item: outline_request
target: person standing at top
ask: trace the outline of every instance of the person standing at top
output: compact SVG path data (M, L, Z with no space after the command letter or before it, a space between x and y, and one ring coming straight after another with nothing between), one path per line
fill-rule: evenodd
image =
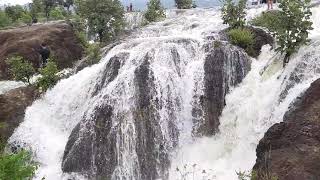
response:
M133 12L133 6L131 2L130 5L130 12Z
M40 45L40 49L37 50L38 52L41 56L41 60L42 60L40 64L40 67L45 67L50 56L50 51L46 44L47 43L43 43Z
M267 0L268 4L268 10L273 9L273 0Z

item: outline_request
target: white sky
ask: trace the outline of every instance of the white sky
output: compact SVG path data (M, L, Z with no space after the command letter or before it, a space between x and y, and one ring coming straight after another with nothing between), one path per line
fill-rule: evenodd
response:
M22 5L30 2L33 0L0 0L0 5L7 4L16 5L14 4L19 4Z

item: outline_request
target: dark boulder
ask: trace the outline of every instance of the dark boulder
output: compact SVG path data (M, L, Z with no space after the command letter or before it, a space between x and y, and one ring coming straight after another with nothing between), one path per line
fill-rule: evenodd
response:
M296 101L285 115L283 122L273 125L265 134L262 140L261 139L256 151L257 153L257 159L253 170L257 172L258 179L262 179L266 176L273 177L283 180L316 180L320 179L320 98L320 79L311 84L310 88L299 98Z
M7 142L8 138L12 135L16 127L18 127L21 122L23 121L26 108L30 105L32 104L32 103L39 95L37 88L29 86L30 87L22 87L15 89L9 91L4 94L0 94L0 139L3 143Z
M193 109L194 123L195 124L194 131L194 135L201 136L205 135L208 136L215 134L217 132L219 124L219 118L225 105L225 95L229 92L230 88L235 86L241 82L250 70L251 64L251 60L243 50L232 45L224 43L220 43L219 46L213 47L206 47L209 51L205 59L204 68L204 96L200 97L199 96L202 110Z
M147 179L154 180L160 178L166 178L169 165L169 155L168 150L169 146L162 133L160 125L160 119L158 113L158 109L161 105L154 99L155 93L154 77L149 62L153 57L152 53L145 56L142 64L138 65L134 72L134 98L134 103L129 109L125 111L115 108L111 100L111 95L104 95L104 103L95 106L93 115L86 114L78 125L72 131L65 149L62 165L63 172L78 172L86 176L90 179L95 179L99 180L106 179L119 179L123 176L132 179ZM110 83L118 76L118 72L121 67L121 61L127 58L127 54L120 54L110 59L102 75L98 82L95 90L92 96L100 96L104 89ZM169 122L173 138L178 138L177 130L174 124ZM126 161L127 157L130 160Z

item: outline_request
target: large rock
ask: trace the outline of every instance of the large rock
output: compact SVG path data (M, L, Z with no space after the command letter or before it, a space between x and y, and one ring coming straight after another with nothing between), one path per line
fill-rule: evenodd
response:
M82 57L83 49L79 41L73 31L72 27L66 23L58 22L53 23L40 24L28 26L5 30L0 31L0 80L6 79L10 79L7 66L5 62L6 58L12 55L19 55L24 57L30 61L36 69L39 67L40 57L39 53L37 53L35 49L39 49L41 43L43 42L47 43L48 47L50 48L51 52L58 64L59 68L64 68L71 67L75 61L79 60Z
M281 180L316 180L320 179L320 98L320 79L311 84L310 88L306 91L302 97L296 100L291 109L285 114L283 122L273 125L265 134L264 138L260 141L256 151L257 151L257 158L256 163L253 169L258 173L258 179L262 179L266 176L272 177L276 177Z
M209 51L205 59L204 68L204 96L200 97L200 101L202 109L193 109L194 123L195 124L194 131L195 136L209 136L215 134L217 131L220 123L219 118L225 105L225 95L229 92L230 88L235 86L242 82L244 78L250 70L251 64L251 60L243 50L227 43L222 43L217 46L208 48Z
M150 69L149 61L152 59L152 55L145 55L143 63L134 70L134 104L129 108L129 112L116 113L120 110L108 104L107 100L94 109L94 116L85 116L83 120L75 127L70 136L65 149L62 165L63 172L78 172L86 176L90 179L95 179L99 180L106 179L119 179L123 176L126 177L130 172L130 179L156 179L160 177L167 176L167 169L169 166L169 157L167 149L167 143L164 138L161 129L158 114L158 108L160 105L154 100L155 92L153 81L153 73ZM93 94L98 95L110 83L118 76L118 72L121 66L121 62L129 56L124 53L111 58L106 65L105 73L101 78ZM178 131L173 123L170 127L173 134L177 139L178 133L173 133ZM124 162L124 158L129 158L129 162ZM133 169L126 169L130 166Z
M12 134L13 133L15 128L19 126L19 124L23 121L25 112L25 110L39 95L37 88L29 86L30 87L22 87L8 91L7 93L3 94L0 95L0 141L4 142L5 143Z

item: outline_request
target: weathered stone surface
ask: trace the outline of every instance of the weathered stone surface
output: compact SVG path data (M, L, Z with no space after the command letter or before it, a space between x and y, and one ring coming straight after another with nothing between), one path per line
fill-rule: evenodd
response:
M199 98L201 98L200 101L202 107L202 111L194 109L193 111L194 121L195 126L194 129L194 134L198 136L208 136L212 135L217 132L219 124L219 118L225 105L225 97L231 87L233 87L242 82L243 79L250 70L251 65L251 61L250 59L243 50L234 46L229 44L221 43L219 47L214 47L210 48L205 60L204 67L204 96ZM199 118L200 115L203 118Z
M59 22L54 23L40 24L29 26L22 27L0 31L0 79L10 79L7 66L5 62L6 58L12 55L18 55L22 56L27 59L32 63L35 68L39 68L40 56L36 49L39 49L42 42L46 43L51 51L51 55L54 56L59 68L63 68L72 67L73 63L78 60L82 57L83 49L79 41L75 35L73 31L71 26L65 23Z
M150 68L150 62L152 55L147 54L144 58L144 62L134 70L134 104L125 112L115 112L118 110L108 103L108 97L105 97L105 103L101 104L94 109L94 116L86 115L74 129L71 134L65 149L62 165L63 172L78 172L92 179L102 180L103 179L114 179L121 178L119 174L124 173L123 177L127 175L124 169L132 172L132 178L154 180L160 178L166 179L168 175L167 170L169 166L169 162L168 145L161 130L160 123L160 119L158 115L158 109L161 105L154 99L155 93L155 89L153 73ZM96 89L93 95L98 96L108 84L118 75L118 71L121 65L120 61L127 58L127 54L120 54L110 59ZM178 137L178 131L173 123L169 122L172 134L177 139ZM122 162L126 158L130 158L130 162ZM125 157L128 152L133 157ZM126 166L122 163L134 164ZM125 169L130 167L134 169Z
M310 88L304 93L301 98L297 99L290 110L285 114L283 122L273 125L265 134L264 138L260 141L256 151L257 153L257 159L253 170L257 171L258 175L258 179L262 179L267 175L276 177L281 180L315 180L320 179L320 98L320 79L311 84Z
M7 141L14 131L15 128L19 126L19 124L23 121L26 108L39 96L39 94L38 90L34 87L28 86L30 87L22 87L8 91L7 93L3 94L0 95L0 141L5 142Z

